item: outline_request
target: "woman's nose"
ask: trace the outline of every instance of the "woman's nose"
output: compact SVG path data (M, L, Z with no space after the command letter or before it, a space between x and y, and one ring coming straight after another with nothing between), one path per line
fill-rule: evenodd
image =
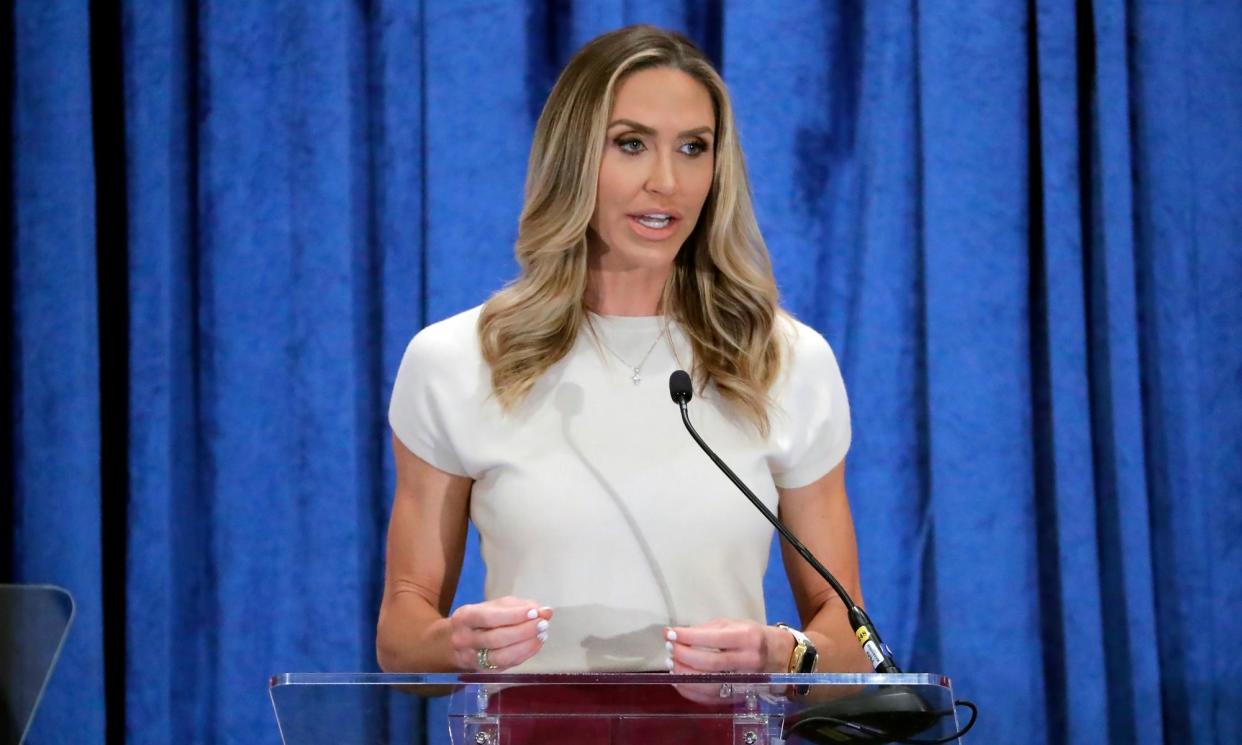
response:
M677 186L677 181L672 157L668 155L657 155L652 160L652 166L645 187L650 192L666 195L675 193Z

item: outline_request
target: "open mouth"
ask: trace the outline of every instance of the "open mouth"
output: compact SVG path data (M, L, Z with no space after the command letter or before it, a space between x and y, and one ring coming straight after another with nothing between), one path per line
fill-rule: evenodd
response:
M641 215L635 216L635 220L640 224L646 227L654 229L662 229L666 227L675 219L668 215Z
M635 232L641 237L656 240L661 240L670 236L673 232L673 228L680 218L668 213L651 212L651 213L632 214L628 216L633 223Z

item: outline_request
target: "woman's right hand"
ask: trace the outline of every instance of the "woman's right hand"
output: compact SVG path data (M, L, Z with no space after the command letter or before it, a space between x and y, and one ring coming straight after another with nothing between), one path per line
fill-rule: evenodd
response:
M501 671L517 666L539 652L548 636L549 623L553 613L551 607L539 606L535 601L510 597L497 599L459 607L449 617L454 658L460 670L477 671L482 670L480 650L487 649L486 660L492 670Z

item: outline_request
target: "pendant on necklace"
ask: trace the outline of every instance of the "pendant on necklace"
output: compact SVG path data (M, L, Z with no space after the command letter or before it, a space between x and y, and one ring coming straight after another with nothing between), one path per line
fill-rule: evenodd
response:
M642 379L638 368L634 368L634 373L631 379L636 386L639 385Z

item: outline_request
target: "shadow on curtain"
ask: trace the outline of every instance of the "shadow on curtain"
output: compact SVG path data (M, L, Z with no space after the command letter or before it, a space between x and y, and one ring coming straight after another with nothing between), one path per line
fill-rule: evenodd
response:
M2 339L8 350L2 580L62 583L76 595L80 615L31 737L32 743L278 742L264 684L275 671L375 670L373 646L392 473L383 411L402 348L420 327L482 301L516 271L511 255L532 125L560 66L589 37L630 22L683 29L719 62L734 95L759 213L788 309L826 334L841 359L856 418L849 480L870 609L906 669L945 672L983 710L972 743L1232 743L1242 736L1236 646L1242 614L1242 458L1242 8L1235 2L993 0L951 10L921 3L357 2L52 3L20 0L3 20L7 264ZM795 617L778 561L767 581L771 619ZM483 567L470 560L459 595L478 597Z

